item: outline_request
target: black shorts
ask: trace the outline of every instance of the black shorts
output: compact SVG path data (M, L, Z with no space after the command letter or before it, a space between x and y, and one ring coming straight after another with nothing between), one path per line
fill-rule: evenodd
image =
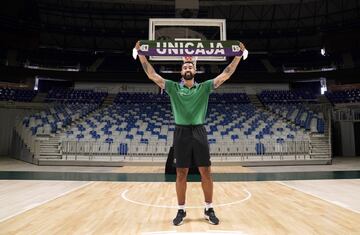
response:
M204 166L211 166L210 157L209 146L207 138L207 131L203 125L176 125L174 135L173 141L174 151L174 161L176 168L186 168Z

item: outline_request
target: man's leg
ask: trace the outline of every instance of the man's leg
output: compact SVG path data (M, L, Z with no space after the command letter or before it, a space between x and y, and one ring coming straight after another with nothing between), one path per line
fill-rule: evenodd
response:
M204 217L212 224L215 225L219 224L219 220L216 216L212 205L213 189L213 182L211 174L211 170L210 166L208 167L199 167L199 171L201 175L202 188L204 193L205 203Z
M210 166L208 167L200 167L198 168L201 175L201 182L205 200L206 203L212 203L213 191L213 181L211 175L211 170Z
M189 169L190 168L176 168L177 175L176 176L176 190L178 202L178 205L185 205L186 192L187 184L187 177Z
M178 211L176 216L173 220L173 224L177 226L182 224L184 219L186 216L185 203L186 193L187 181L187 177L189 169L187 168L177 168L176 171L177 171L176 182L176 190L178 202Z

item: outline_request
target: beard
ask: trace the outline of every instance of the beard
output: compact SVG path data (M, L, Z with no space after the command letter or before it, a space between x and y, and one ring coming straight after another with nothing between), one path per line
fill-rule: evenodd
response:
M194 77L194 75L190 72L186 72L183 77L185 80L192 80Z

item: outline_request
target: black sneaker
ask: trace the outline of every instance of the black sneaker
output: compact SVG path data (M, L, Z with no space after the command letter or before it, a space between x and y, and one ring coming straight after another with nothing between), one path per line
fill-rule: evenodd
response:
M179 209L176 216L173 220L173 224L176 226L178 226L182 224L184 220L184 219L186 216L186 211L185 211L181 209Z
M213 208L209 208L207 211L205 208L204 213L205 219L208 220L209 223L214 225L218 225L219 224L219 220L216 216Z

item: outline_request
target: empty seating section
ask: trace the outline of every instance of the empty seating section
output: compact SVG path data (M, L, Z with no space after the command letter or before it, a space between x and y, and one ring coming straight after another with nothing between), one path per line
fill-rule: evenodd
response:
M286 142L287 143L296 141L302 144L306 141L308 141L309 135L302 129L285 123L280 119L260 109L256 109L252 104L227 104L226 106L219 104L209 106L210 112L207 125L209 142L214 153L222 151L223 146L230 146L229 149L225 147L225 151L230 152L235 151L239 154L245 154L250 155L252 154L261 155L266 153L271 154L279 152ZM306 146L302 146L305 150Z
M118 93L114 100L114 104L133 103L170 103L169 98L166 93L162 94L144 93Z
M36 91L27 89L23 89L5 88L0 88L0 101L12 101L27 102L31 102L36 95L37 93Z
M119 93L115 99L113 105L97 110L82 121L68 128L62 135L62 147L63 155L69 156L76 155L100 156L115 155L126 155L132 158L144 159L148 156L164 158L168 154L169 148L172 144L175 127L171 111L170 101L167 94L133 93ZM250 103L249 98L245 93L227 94L212 93L209 99L208 115L206 121L206 127L212 156L245 157L258 155L286 153L290 154L297 153L307 154L309 150L308 142L309 135L305 128L284 122L282 118L256 107Z
M115 104L97 111L82 122L68 129L63 136L63 141L88 142L88 144L77 143L78 146L83 145L85 153L93 152L101 155L107 153L124 155L128 151L132 152L136 151L144 154L148 153L155 154L167 154L170 145L171 147L174 128L172 121L171 111L169 103L155 103L157 99L152 95L146 95L148 102L152 96L152 103L135 102L127 103L131 101L130 95L123 103ZM117 102L128 95L124 94L116 97ZM131 97L138 101L144 98L138 95Z
M322 113L319 114L315 113L306 106L300 104L288 105L273 104L267 106L271 111L279 115L285 119L292 122L298 127L304 128L304 129L313 133L319 133L324 134L324 118Z
M303 103L316 103L316 95L309 90L297 89L299 90L265 90L261 92L258 96L261 101L269 110L294 124L298 127L302 128L313 133L318 133L323 134L325 130L324 129L325 124L324 117L322 113L319 114L314 112L308 107Z
M23 120L21 124L20 135L25 143L32 148L36 136L47 136L53 134L70 125L77 120L84 117L99 107L99 104L58 104L46 110L26 117Z
M55 103L43 111L25 117L17 128L17 130L25 144L33 151L35 147L36 138L53 136L57 133L61 133L63 129L74 124L77 121L85 117L90 113L99 108L107 93L94 92L89 90L58 89L57 89L49 92L47 97L49 102L53 102Z
M246 93L222 93L224 94L218 93L214 93L210 95L209 99L209 103L250 103L250 100Z
M309 90L297 89L299 90L263 90L259 95L258 93L258 97L263 104L281 103L285 104L290 103L313 102L316 102L316 98L317 98L315 94Z
M36 139L51 136L59 137L61 152L64 159L111 160L113 156L122 157L126 159L151 161L155 159L164 160L172 146L175 127L171 109L170 100L167 94L139 93L118 93L111 106L101 106L108 93L88 90L62 89L53 89L47 95L46 102L55 102L47 109L24 118L17 128L18 132L26 145L33 151ZM211 156L220 159L238 159L246 161L269 159L276 160L286 159L291 160L299 156L309 157L309 142L311 133L324 133L325 124L323 115L316 113L300 102L307 101L313 102L316 98L311 92L301 91L274 91L266 90L257 95L266 107L266 109L256 108L245 93L214 93L210 94L206 126Z
M340 103L351 103L360 102L360 89L353 89L351 90L344 90L338 91L328 92L325 94L328 99L329 99L331 103L335 104Z
M96 92L91 90L87 90L69 89L58 88L49 91L48 94L45 99L45 102L49 102L68 103L102 103L105 98L106 98L107 94L106 92Z

